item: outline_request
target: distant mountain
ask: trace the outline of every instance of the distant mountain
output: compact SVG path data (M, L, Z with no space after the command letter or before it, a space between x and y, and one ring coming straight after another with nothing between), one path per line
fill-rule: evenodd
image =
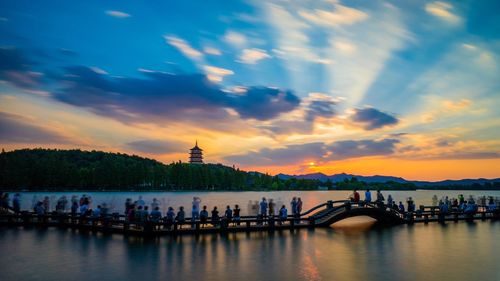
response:
M468 185L479 184L484 185L485 183L489 183L500 182L500 178L492 179L486 179L482 178L478 179L447 180L434 182L428 181L410 181L400 177L378 175L370 176L363 176L343 173L331 175L327 175L322 173L315 173L300 175L289 175L279 173L281 174L276 175L281 179L285 180L293 178L300 179L319 180L325 183L328 179L333 182L341 182L347 179L348 180L354 177L361 181L368 183L383 183L391 181L398 183L412 183L418 186L428 186L451 185Z
M478 184L483 185L488 183L492 184L495 182L500 182L500 178L492 179L488 179L481 178L477 179L471 179L451 180L447 180L434 182L424 181L414 181L412 182L418 186L430 186L449 185L471 185Z

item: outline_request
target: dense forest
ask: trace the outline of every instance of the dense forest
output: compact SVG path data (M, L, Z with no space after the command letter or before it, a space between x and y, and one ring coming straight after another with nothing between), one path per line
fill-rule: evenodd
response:
M206 190L236 190L240 191L263 190L315 190L319 189L340 190L360 189L403 190L414 190L418 187L413 183L399 183L390 181L383 183L366 183L353 178L334 183L329 180L325 182L318 180L289 178L281 179L276 176L254 172L247 172L219 164L192 164L176 162L167 165L152 159L118 153L111 153L99 151L32 149L24 149L7 152L2 150L0 154L0 188L11 190L107 190L138 191L161 190L171 191ZM500 183L494 182L484 186L477 184L470 185L436 186L417 186L422 189L500 189Z
M137 156L132 156L119 153L110 153L99 151L33 149L23 149L7 152L2 151L0 155L0 188L15 190L134 190L138 191L145 190L277 190L300 189L317 189L320 184L318 180L281 180L270 175L254 172L247 172L218 164L192 164L177 162L166 165L157 161Z

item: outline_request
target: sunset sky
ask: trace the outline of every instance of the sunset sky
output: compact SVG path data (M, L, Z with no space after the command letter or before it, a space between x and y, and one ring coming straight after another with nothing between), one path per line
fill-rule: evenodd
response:
M197 139L205 154L205 161L276 174L280 172L293 174L314 172L393 175L415 180L431 180L500 177L500 5L500 1L319 1L307 0L285 1L124 1L34 1L0 1L0 146L7 150L31 147L92 149L141 155L167 163L180 160L187 161L187 153Z

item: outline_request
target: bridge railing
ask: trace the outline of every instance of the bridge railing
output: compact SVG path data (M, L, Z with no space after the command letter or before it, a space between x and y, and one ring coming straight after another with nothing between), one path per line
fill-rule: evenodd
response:
M319 210L317 213L325 210L326 209L332 208L336 207L333 205L344 204L349 201L347 200L337 200L333 201L331 200L324 203L320 204L312 208L307 211L300 214L300 217L304 217L312 213L317 210ZM321 207L326 207L325 209L321 210L318 209L323 208Z
M209 218L205 223L198 220L187 219L183 221L169 221L165 219L140 221L136 220L128 220L123 216L114 216L97 217L76 215L64 214L56 214L52 213L41 215L29 212L25 212L17 214L0 214L0 223L11 225L30 225L53 226L74 227L104 230L135 231L142 231L151 232L164 231L168 232L180 230L193 231L197 230L208 231L220 229L237 230L247 230L267 228L269 229L280 228L286 228L307 227L311 226L307 218L292 218L280 219L276 217L260 218L253 217L230 221L224 218L214 221Z

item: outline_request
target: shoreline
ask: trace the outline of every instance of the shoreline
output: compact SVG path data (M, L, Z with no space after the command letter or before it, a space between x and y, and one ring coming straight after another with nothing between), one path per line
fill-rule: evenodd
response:
M166 192L184 193L199 192L209 193L228 192L289 192L293 191L297 192L302 191L321 192L330 191L353 191L353 189L330 189L326 190L314 189L301 189L279 190L257 189L259 190L206 190L202 189L184 190L130 190L108 189L104 190L100 189L66 189L62 190L54 189L32 190L24 189L0 189L3 192L15 193L18 192L124 192L143 193ZM382 191L500 191L500 189L481 189L461 188L457 189L437 188L417 188L415 189L379 189ZM369 190L377 190L371 188ZM366 190L364 189L356 189L359 190Z

